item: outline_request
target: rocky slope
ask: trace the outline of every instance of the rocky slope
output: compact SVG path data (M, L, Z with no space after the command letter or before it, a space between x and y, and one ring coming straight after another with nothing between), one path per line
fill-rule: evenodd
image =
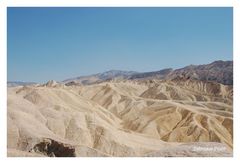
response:
M223 61L219 60L221 61L216 61L209 64L201 65L192 65L179 69L175 70L169 74L168 74L166 78L171 79L181 76L192 79L200 80L205 81L212 81L228 85L232 85L233 83L233 62L231 61Z
M51 81L44 85L33 86L15 87L8 88L8 156L67 156L71 157L76 156L232 156L233 140L233 131L232 98L233 92L232 87L218 83L201 81L187 78L175 78L171 80L125 80L117 82L103 82L98 84L88 85L75 85L75 82L70 85L64 85Z

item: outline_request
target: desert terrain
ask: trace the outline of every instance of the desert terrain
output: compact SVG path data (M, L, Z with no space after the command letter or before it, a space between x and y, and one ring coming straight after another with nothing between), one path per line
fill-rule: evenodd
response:
M78 157L82 156L87 157L166 157L189 156L232 156L233 144L233 86L222 83L220 78L214 81L201 79L189 77L185 72L178 76L173 75L174 71L169 71L166 76L173 78L146 78L146 75L136 75L141 78L123 78L107 79L99 81L93 80L93 83L85 85L76 80L68 80L62 83L51 80L45 84L17 85L8 88L7 127L7 152L9 157L19 156L30 157Z

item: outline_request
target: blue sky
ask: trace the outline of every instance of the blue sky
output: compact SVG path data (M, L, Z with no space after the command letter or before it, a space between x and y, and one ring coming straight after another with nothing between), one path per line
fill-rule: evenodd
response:
M25 81L44 82L52 79L60 81L72 77L97 73L113 69L137 71L142 72L159 70L165 68L178 68L192 64L202 64L209 63L216 60L232 60L233 51L232 8L8 8L7 12L8 38L8 62L8 81Z

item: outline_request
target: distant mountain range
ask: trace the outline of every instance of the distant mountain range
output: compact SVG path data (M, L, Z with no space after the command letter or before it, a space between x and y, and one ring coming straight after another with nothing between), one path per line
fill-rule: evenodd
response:
M213 81L227 85L232 85L233 83L233 61L224 61L218 60L220 61L215 61L209 64L199 65L190 65L183 68L177 69L175 69L169 68L158 71L150 72L140 72L142 73L131 71L127 71L113 70L102 73L86 76L82 76L65 80L63 81L65 84L71 82L79 83L84 85L89 84L97 83L109 80L131 80L152 79L169 80L174 79L178 77L182 77L182 78L199 80L206 81Z
M199 65L190 65L179 69L175 69L169 68L151 72L140 72L130 71L112 70L105 72L91 75L87 76L81 76L68 79L61 82L67 85L74 85L79 84L88 85L96 83L100 83L105 81L116 80L150 80L154 79L163 80L169 80L174 79L179 77L188 79L192 79L204 81L212 81L220 83L227 85L233 85L233 61L224 61L218 60L220 61L215 61L209 64ZM19 86L32 85L37 83L31 82L10 81L7 84L8 87Z
M33 82L28 82L14 81L8 81L7 84L8 88L9 87L21 86L32 85L37 84Z
M101 82L109 80L118 79L128 79L134 75L139 73L138 72L130 71L113 70L111 70L109 71L92 75L86 76L82 76L74 78L64 80L63 82L66 83L74 81L83 84L92 84L97 82Z

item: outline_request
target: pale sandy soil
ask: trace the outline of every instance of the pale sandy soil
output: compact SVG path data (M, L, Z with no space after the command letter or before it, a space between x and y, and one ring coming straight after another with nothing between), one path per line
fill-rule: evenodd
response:
M22 87L16 87L8 88L8 109L7 113L8 125L8 132L7 136L8 140L8 156L124 156L232 156L233 141L232 88L221 84L187 80L183 81L174 80L172 81L156 81L134 82L130 81L118 82L109 82L85 86L66 86L52 82L45 85L41 85Z

